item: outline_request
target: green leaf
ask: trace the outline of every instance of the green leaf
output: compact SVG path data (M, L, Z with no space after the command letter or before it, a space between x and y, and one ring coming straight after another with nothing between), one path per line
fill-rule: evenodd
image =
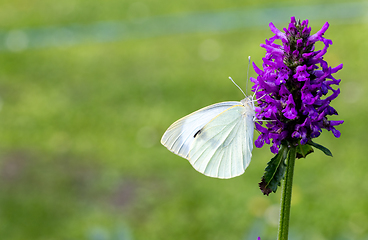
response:
M284 177L286 168L285 160L287 156L289 149L286 145L282 145L280 150L278 154L271 159L268 163L261 181L259 184L259 186L264 195L268 195L272 192L276 192L278 186L280 186L281 182L281 181Z
M308 144L320 150L326 154L327 156L331 156L332 158L332 154L330 150L323 146L313 142L314 141L309 141Z
M313 149L309 144L301 145L300 142L296 148L296 158L304 158L309 154L315 151Z

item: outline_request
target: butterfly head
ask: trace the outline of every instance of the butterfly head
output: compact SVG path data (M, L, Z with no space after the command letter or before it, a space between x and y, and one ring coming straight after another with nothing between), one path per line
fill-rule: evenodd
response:
M242 105L246 108L252 110L253 112L255 108L253 96L248 96L246 97L242 100L240 101Z

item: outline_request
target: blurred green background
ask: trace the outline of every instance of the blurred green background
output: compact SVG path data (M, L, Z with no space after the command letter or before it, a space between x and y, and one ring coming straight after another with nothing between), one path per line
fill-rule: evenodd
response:
M54 1L44 0L0 1L0 95L1 101L0 124L0 239L80 239L103 240L226 239L230 240L251 239L261 236L263 240L276 239L280 191L267 197L260 192L258 185L266 164L272 156L267 145L260 149L254 148L251 165L242 176L228 180L211 179L196 172L187 161L171 153L159 143L161 136L168 126L179 118L200 108L217 102L243 99L240 91L227 79L230 75L245 90L247 59L248 55L259 66L266 51L258 45L273 35L267 25L272 20L279 29L287 26L292 15L302 19L308 18L314 34L327 20L331 25L324 37L334 40L325 58L333 67L343 62L344 68L334 76L341 79L341 95L331 104L340 113L331 120L345 120L344 124L338 127L342 134L341 139L335 139L331 132L324 132L317 142L329 148L335 156L331 159L319 151L297 162L294 181L290 239L352 239L368 239L368 183L367 178L368 160L365 154L367 139L367 76L368 28L365 2L346 4L340 1L310 1L299 4L293 1L218 1L149 1L111 0L107 1L77 0Z

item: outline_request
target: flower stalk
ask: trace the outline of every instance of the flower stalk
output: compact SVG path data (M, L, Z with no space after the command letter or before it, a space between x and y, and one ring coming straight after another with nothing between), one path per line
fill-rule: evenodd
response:
M296 157L296 147L294 146L290 146L287 161L286 173L285 178L282 184L281 202L280 211L280 216L278 234L278 240L286 240L288 239L288 235L289 223L291 203L292 191L293 178L295 161Z

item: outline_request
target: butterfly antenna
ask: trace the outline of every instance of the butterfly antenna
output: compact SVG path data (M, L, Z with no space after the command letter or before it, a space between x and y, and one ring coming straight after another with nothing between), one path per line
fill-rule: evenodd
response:
M245 97L246 97L245 93L243 91L234 81L230 76L229 78L239 89L241 91Z
M264 95L257 99L254 99L254 101L257 101L265 97L267 94L264 94Z
M256 93L259 87L259 86L258 84L257 88L256 88L254 93L252 97L254 99Z
M248 88L249 76L249 70L250 66L251 56L248 56L248 68L247 73L246 88L246 94L248 92Z

